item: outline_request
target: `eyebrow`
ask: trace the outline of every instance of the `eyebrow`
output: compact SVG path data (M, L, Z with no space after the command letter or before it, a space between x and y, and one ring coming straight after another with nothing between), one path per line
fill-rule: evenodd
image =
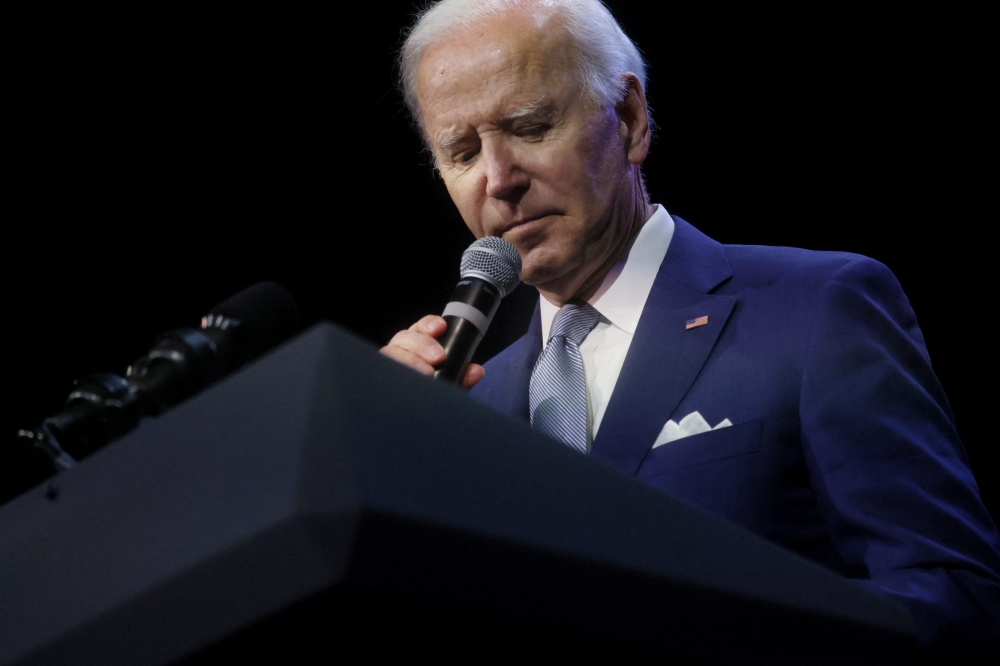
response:
M504 115L501 120L501 124L504 124L527 117L538 115L551 116L553 111L550 105L538 103L530 103Z
M450 147L460 142L465 136L465 134L455 133L446 136L439 140L438 144L440 148L445 149Z
M518 120L535 116L548 118L554 115L554 109L548 104L534 103L530 103L503 115L500 120L499 126L507 126ZM438 141L438 146L442 149L446 149L462 141L467 135L463 133L454 133L445 136Z

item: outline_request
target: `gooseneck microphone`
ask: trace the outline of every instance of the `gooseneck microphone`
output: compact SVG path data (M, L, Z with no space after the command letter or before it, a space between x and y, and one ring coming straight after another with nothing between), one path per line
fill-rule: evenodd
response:
M446 358L435 370L435 378L452 383L458 383L464 375L474 352L487 329L502 298L510 294L520 282L522 266L520 256L513 245L499 237L484 237L474 242L463 254L460 267L460 279L442 315L448 324L448 328L439 340L444 349Z
M299 317L297 305L287 290L275 283L261 281L217 305L202 319L200 328L179 329L158 337L150 352L135 362L123 377L109 373L98 373L76 383L63 411L45 420L40 429L20 431L21 440L30 440L30 458L38 463L40 458L51 460L51 472L70 468L76 461L135 428L144 416L154 416L212 384L277 345L297 330Z

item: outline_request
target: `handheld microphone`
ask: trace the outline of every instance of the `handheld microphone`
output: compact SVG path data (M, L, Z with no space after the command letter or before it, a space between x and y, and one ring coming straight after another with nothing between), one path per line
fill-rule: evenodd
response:
M32 448L44 450L56 470L69 468L79 459L135 428L144 416L156 415L222 378L274 347L297 330L299 315L294 298L279 284L262 281L242 291L212 308L202 320L200 328L179 329L158 337L150 352L130 366L124 378L110 373L98 373L76 383L63 411L45 420L39 430L20 431L21 437L31 439Z
M513 245L499 237L484 237L474 242L463 254L460 267L460 279L442 315L448 324L448 328L439 340L444 349L446 358L435 370L435 378L451 383L458 383L464 375L474 352L486 331L502 298L510 294L520 282L522 266L520 256Z

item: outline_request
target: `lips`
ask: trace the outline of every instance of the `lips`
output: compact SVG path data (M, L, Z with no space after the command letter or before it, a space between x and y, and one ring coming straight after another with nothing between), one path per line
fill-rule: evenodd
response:
M555 214L554 212L545 212L537 215L525 216L507 222L497 229L498 235L502 236L513 229L524 226L536 221Z

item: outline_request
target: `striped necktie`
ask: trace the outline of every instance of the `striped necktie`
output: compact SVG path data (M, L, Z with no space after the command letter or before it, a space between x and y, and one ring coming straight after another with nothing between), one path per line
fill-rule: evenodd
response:
M534 367L530 381L529 398L532 426L544 433L583 453L588 451L588 398L584 366L579 346L600 319L600 315L589 303L576 304L568 303L563 306L556 315L547 345L540 355Z

